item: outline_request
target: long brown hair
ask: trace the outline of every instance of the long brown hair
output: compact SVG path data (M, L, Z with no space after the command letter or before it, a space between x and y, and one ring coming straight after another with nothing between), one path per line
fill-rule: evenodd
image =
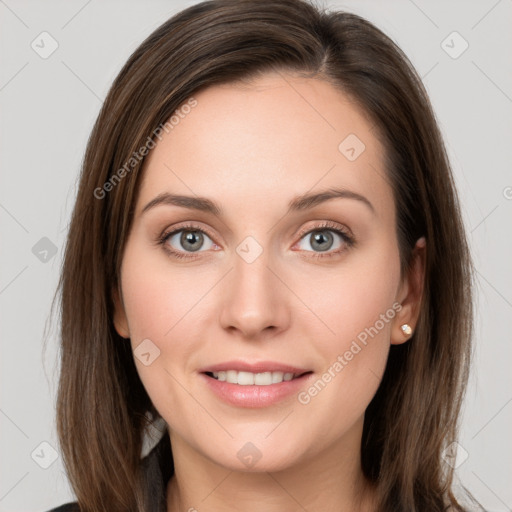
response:
M397 228L402 273L407 270L416 239L426 237L425 287L418 324L413 337L405 344L392 346L383 380L365 415L361 453L364 476L377 487L379 512L463 510L451 492L453 469L442 461L442 450L457 437L458 419L467 379L471 352L473 272L449 163L428 97L415 70L400 49L374 25L352 13L323 11L302 0L214 0L191 6L162 24L134 51L112 85L88 141L59 284L61 312L61 369L57 408L57 426L63 458L81 509L86 512L143 510L143 492L140 477L140 455L148 414L159 417L137 374L130 345L113 328L113 291L118 285L121 262L137 196L144 158L136 162L129 160L179 108L198 91L212 85L249 78L269 70L290 71L329 81L355 101L371 118L386 150L386 172L393 188L397 215Z

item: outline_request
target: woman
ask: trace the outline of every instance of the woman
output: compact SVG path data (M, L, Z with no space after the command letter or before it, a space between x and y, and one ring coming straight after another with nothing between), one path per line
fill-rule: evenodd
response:
M61 451L78 501L58 510L109 511L247 510L420 511L465 510L452 493L453 470L445 455L456 439L459 412L465 389L470 355L472 268L449 164L428 98L411 64L393 42L369 22L349 13L323 12L300 0L270 2L219 0L191 6L164 23L131 55L109 92L88 143L60 281L62 308L62 364L57 413ZM150 426L164 424L161 438L145 458Z

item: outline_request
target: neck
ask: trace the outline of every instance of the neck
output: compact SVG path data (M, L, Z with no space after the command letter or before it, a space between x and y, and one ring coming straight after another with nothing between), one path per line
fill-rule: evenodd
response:
M231 470L215 463L198 452L176 434L170 433L175 469L175 473L171 478L167 487L167 512L213 510L254 512L264 510L268 512L290 512L310 510L321 510L325 512L372 512L376 510L374 500L374 490L363 476L360 460L360 446L362 423L334 446L330 446L311 457L304 457L299 463L278 471L247 472Z

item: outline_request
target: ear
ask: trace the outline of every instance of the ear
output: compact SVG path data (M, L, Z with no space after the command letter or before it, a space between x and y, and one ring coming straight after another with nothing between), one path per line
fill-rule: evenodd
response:
M114 326L118 334L122 337L127 339L130 337L127 319L123 302L122 301L122 295L118 287L114 286L112 291L112 295L114 304L114 316L113 320Z
M426 240L422 236L416 243L411 255L411 263L407 275L403 277L397 296L397 300L402 307L393 320L391 335L391 344L401 344L407 341L412 335L416 327L421 307L424 285L426 254ZM411 327L411 334L404 333L401 326L405 324Z

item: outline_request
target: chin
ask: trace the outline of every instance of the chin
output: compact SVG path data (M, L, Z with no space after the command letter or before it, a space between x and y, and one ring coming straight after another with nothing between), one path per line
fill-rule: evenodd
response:
M231 471L252 473L267 472L276 472L288 469L298 463L299 459L297 449L288 443L280 443L281 451L275 446L267 442L265 446L257 442L246 441L232 444L228 447L219 446L221 453L210 454L204 453L211 461ZM234 456L228 456L231 452ZM293 453L293 458L289 457Z

